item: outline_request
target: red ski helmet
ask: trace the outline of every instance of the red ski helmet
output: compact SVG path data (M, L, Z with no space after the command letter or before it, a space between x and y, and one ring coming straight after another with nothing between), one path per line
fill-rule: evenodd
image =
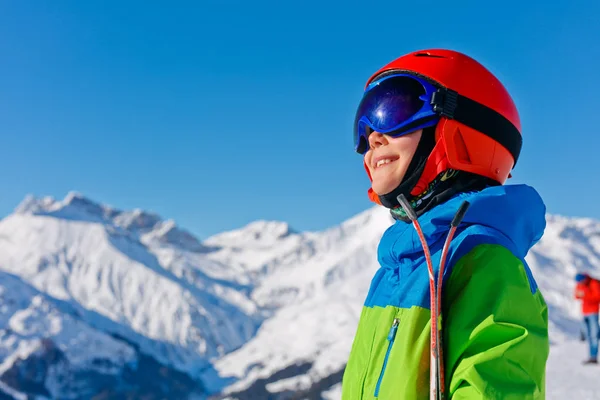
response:
M513 100L504 86L490 71L477 61L466 55L456 51L440 49L431 49L409 53L391 62L380 69L367 81L365 88L382 76L395 72L412 74L424 78L441 87L454 92L479 106L483 106L486 116L497 117L490 121L483 121L479 114L469 119L469 123L461 122L451 116L442 115L435 128L435 137L436 143L428 158L420 178L411 191L411 195L417 195L426 189L436 176L449 169L464 171L483 176L502 184L510 177L510 173L516 163L521 147L521 127L519 115ZM381 204L378 195L369 188L369 198L377 204ZM498 129L498 124L511 129ZM371 181L368 166L364 165Z

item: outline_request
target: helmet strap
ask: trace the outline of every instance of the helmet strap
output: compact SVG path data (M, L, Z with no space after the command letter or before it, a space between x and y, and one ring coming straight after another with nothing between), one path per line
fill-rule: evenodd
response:
M438 205L443 203L459 193L471 191L479 191L484 189L489 186L499 185L500 184L486 177L463 171L451 169L448 169L437 176L428 186L426 190L418 195L407 197L418 217ZM406 222L410 222L410 220L404 211L402 207L390 208L391 215L394 219Z
M481 190L488 186L498 185L498 183L488 178L468 172L456 170L449 168L442 171L417 194L411 194L422 177L428 161L436 144L435 136L436 126L424 129L419 143L403 180L398 187L389 193L378 196L381 205L389 208L394 219L410 222L396 198L402 193L408 199L418 216L438 205L443 203L458 193L468 191Z
M429 157L436 144L435 137L435 126L423 129L422 135L414 155L408 167L403 180L398 187L391 192L383 195L379 195L379 200L382 205L388 208L392 209L400 206L396 198L402 193L410 200L410 193L418 182L424 170Z

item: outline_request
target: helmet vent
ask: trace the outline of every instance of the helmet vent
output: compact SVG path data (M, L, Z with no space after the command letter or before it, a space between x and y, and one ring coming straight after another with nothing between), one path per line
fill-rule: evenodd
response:
M457 157L460 162L467 164L471 164L472 162L464 139L460 129L456 128L456 132L453 136L454 145L457 153Z

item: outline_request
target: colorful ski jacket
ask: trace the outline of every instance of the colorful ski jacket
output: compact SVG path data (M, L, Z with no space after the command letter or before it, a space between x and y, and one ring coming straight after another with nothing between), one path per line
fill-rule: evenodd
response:
M525 185L491 187L479 192L461 194L423 214L419 220L430 249L436 276L444 242L453 216L465 199L471 204L451 244L444 274L443 303L441 320L445 369L446 400L485 399L545 399L545 367L549 351L547 306L524 258L528 251L541 237L545 228L545 205L534 189ZM384 399L389 400L424 400L429 398L430 326L430 310L428 269L417 233L411 224L399 220L384 233L378 248L379 268L372 281L363 309L343 378L342 400Z

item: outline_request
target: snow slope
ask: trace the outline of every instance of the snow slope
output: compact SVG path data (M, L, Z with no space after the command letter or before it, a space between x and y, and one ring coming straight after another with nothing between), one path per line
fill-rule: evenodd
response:
M383 230L393 222L390 215L382 209L373 209L362 213L338 226L320 233L311 233L299 246L292 248L272 246L280 250L285 249L277 258L284 261L272 264L270 273L264 276L253 293L253 298L259 305L276 308L273 315L260 328L257 335L243 347L217 361L215 365L221 375L239 378L237 383L229 387L229 392L246 388L258 378L265 378L288 366L306 361L313 363L311 369L305 373L281 383L277 391L288 389L306 389L315 380L328 375L343 367L351 342L373 271L377 268L376 247Z
M43 368L33 366L39 376L40 387L38 394L49 395L53 397L68 396L71 390L61 379L83 371L114 375L120 373L129 365L138 361L135 349L123 342L118 340L103 332L92 329L77 317L78 312L69 303L57 301L38 291L15 276L4 272L0 272L0 337L0 374L5 382L18 383L15 368L36 356L56 361Z
M597 379L600 374L600 367L596 366L585 366L580 363L587 353L587 344L577 341L569 340L558 345L552 346L548 363L546 383L547 399L552 400L574 399L581 400L596 400L600 399L600 384Z

